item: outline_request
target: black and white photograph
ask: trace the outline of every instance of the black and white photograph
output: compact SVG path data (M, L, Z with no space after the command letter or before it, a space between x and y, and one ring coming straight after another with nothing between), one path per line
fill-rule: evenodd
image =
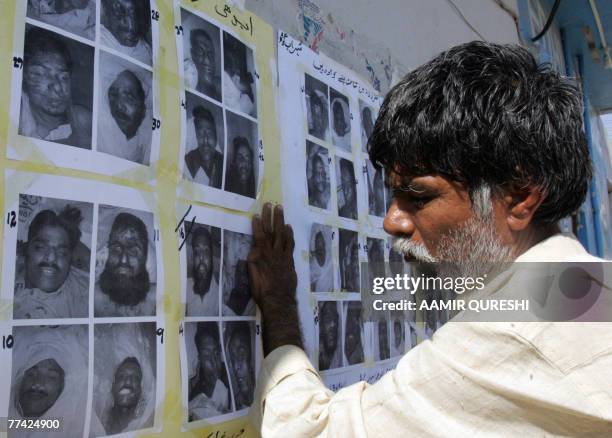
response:
M93 204L76 201L21 194L19 198L17 241L15 257L15 276L13 306L13 319L23 319L82 318L88 316L89 289L89 279L92 239Z
M27 0L27 17L37 20L90 40L95 40L96 12L96 0Z
M332 140L334 145L348 152L351 152L351 118L348 98L332 88L330 88L330 100L332 128Z
M223 53L224 57L223 70L223 101L226 107L233 110L239 111L253 117L257 117L257 98L256 79L253 51L243 43L233 36L226 32L223 32Z
M359 100L359 107L361 122L361 137L362 151L367 153L367 147L368 139L372 134L377 115L373 107L370 106L360 99Z
M338 215L344 218L357 220L358 216L357 209L357 191L354 167L353 163L347 159L339 157L336 157L336 176L338 211Z
M339 229L339 253L340 275L340 286L342 291L349 292L360 292L360 276L359 249L358 234L354 231L343 229Z
M186 135L184 163L184 177L198 184L220 189L222 184L225 134L222 108L191 93L186 92L187 131Z
M369 283L368 288L371 288L373 284L373 279L377 277L385 277L384 239L368 237L366 240L367 248Z
M417 333L415 329L412 325L409 325L410 339L410 348L414 348L418 343Z
M332 252L332 240L333 232L330 226L314 223L311 225L310 238L309 262L310 270L310 284L312 292L332 292L334 288L334 270Z
M388 246L388 255L389 269L390 273L394 278L397 274L402 275L405 271L405 267L406 263L403 255L396 250L395 250L393 245L394 241L393 238L389 237L387 242Z
M223 322L223 331L224 345L226 354L230 380L232 387L234 399L234 407L236 411L248 408L253 403L255 384L255 323L244 321Z
M182 39L183 47L183 68L186 87L193 89L217 101L221 102L221 60L220 31L218 27L200 17L181 8L181 25L183 29Z
M307 140L306 143L306 154L307 158L306 167L307 184L309 205L319 208L329 210L330 208L331 187L330 182L330 156L329 151L325 148Z
M364 362L364 326L361 313L362 309L362 305L360 301L349 301L343 303L345 317L344 336L344 349L345 365L350 366Z
M259 160L258 149L259 145L257 124L246 118L228 111L226 112L227 132L227 145L228 153L226 165L224 190L230 192L250 198L255 198L257 191L259 164Z
M100 0L101 9L100 24L100 43L106 47L128 56L147 65L152 65L151 9L149 0Z
M186 316L219 316L219 299L221 244L221 228L195 223L192 228L187 238L186 246Z
M329 107L328 86L322 82L306 74L305 77L305 93L307 112L308 133L317 138L324 141L330 141L329 118Z
M384 217L386 212L385 208L384 191L384 183L383 168L376 168L370 160L366 160L366 171L368 194L368 206L369 214L375 216Z
M392 341L390 345L390 357L396 357L401 355L404 353L405 345L405 325L403 320L399 318L393 318L391 330L392 330Z
M387 315L388 316L373 323L374 330L373 335L373 341L374 353L375 360L380 361L385 360L390 358L389 331L388 313Z
M156 314L157 266L155 245L153 241L154 225L153 214L149 212L100 204L98 212L98 223L96 257L96 280L94 296L94 313L96 317L152 316Z
M223 314L225 316L255 316L255 303L251 295L251 290L248 269L247 259L252 243L252 236L242 233L224 230L223 235Z
M319 371L323 371L336 368L342 367L342 346L340 308L340 302L334 301L320 301L318 304L318 319L319 339L318 362Z
M185 324L185 337L188 368L188 421L192 422L219 416L231 412L232 408L232 400L227 367L227 362L222 347L219 323L215 321L207 322L189 322Z
M93 91L94 48L45 29L26 24L24 44L24 58L22 88L18 133L23 136L59 143L85 149L92 149L92 115Z
M94 437L110 435L149 428L153 427L156 403L156 378L157 374L156 337L156 326L154 322L99 324L94 325L94 364L92 410L89 436Z
M12 419L61 419L61 430L38 432L42 436L53 438L82 438L85 420L88 386L88 325L61 325L59 326L25 326L12 328L15 343L12 354L12 369L8 415ZM35 436L30 428L10 431L8 436L12 438L19 437L23 438Z
M98 111L97 150L114 156L140 164L149 165L153 132L151 125L153 114L152 76L151 72L123 59L102 51L100 55L100 75L98 101Z

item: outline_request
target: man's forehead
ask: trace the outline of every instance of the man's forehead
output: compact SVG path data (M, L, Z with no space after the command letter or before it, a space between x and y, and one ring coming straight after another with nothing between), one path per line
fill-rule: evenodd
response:
M407 191L411 191L417 193L423 191L437 190L447 188L456 184L456 183L439 174L409 175L403 174L397 169L388 171L385 176L385 185L391 188L401 188Z
M141 240L138 231L134 228L130 227L126 227L118 230L116 230L111 233L110 240L116 240L129 241L133 243L140 243Z
M42 66L48 68L54 68L69 71L68 67L67 62L63 54L56 52L51 51L43 53L41 52L36 53L28 60L28 64L33 65Z

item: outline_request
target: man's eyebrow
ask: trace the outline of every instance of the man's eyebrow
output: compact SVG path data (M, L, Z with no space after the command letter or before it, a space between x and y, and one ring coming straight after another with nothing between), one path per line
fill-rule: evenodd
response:
M384 183L387 188L404 192L418 193L417 194L426 192L431 190L429 188L420 184L409 181L404 180L400 178L396 179L395 181L391 180L390 175L386 174Z

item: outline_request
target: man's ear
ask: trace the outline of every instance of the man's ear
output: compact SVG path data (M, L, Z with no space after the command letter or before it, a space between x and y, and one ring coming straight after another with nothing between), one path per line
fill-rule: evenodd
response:
M523 187L510 189L503 198L506 205L507 212L506 221L511 231L521 231L527 228L531 222L535 213L544 200L546 196L543 190L536 186L528 185Z

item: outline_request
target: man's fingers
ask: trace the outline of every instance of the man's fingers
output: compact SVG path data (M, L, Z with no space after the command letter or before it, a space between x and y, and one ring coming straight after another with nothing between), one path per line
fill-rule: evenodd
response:
M251 293L255 300L259 301L261 293L260 294L261 286L261 275L259 271L256 263L249 261L248 264L248 269L251 289Z
M274 249L277 251L282 251L284 247L285 238L284 225L284 215L283 210L281 205L277 205L274 210L274 225L273 223L274 231Z
M266 242L266 236L263 229L261 217L258 215L254 215L252 219L252 227L254 242L256 247L263 247Z
M272 208L271 203L267 202L263 205L262 214L262 220L263 230L267 238L272 238Z
M294 249L295 245L293 232L292 227L288 224L287 223L284 227L285 239L285 248L284 248L287 253L292 256L293 254Z

